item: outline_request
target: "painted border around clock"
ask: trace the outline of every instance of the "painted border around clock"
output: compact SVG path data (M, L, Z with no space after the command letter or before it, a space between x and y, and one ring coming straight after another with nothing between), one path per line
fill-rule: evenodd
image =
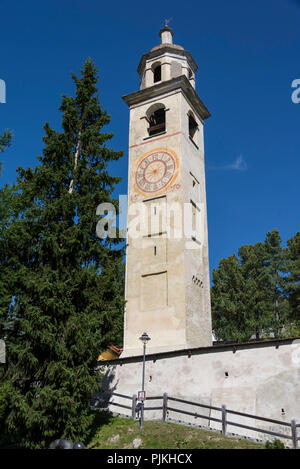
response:
M156 196L160 195L166 192L174 182L176 179L178 175L179 169L179 160L177 154L172 150L168 148L164 147L158 147L160 148L155 148L151 150L139 157L135 163L133 176L134 178L134 187L136 192L143 196L148 196L152 194ZM150 155L160 151L165 153L169 153L174 157L175 161L175 170L173 176L167 186L162 189L157 191L158 192L144 192L137 186L136 181L136 174L138 166L142 163L142 161Z

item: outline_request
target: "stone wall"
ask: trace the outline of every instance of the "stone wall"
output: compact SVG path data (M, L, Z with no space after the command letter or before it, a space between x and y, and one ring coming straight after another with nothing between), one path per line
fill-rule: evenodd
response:
M300 341L291 339L276 340L251 343L208 347L149 355L146 360L145 379L145 388L147 396L162 395L165 391L170 396L212 406L220 407L224 404L229 409L290 423L293 418L300 424ZM111 361L104 366L105 376L102 385L104 389L131 396L141 390L142 366L142 356ZM209 420L169 412L168 418L220 429L220 424ZM230 416L230 420L261 428L282 432L284 428L244 417ZM172 402L172 406L212 417L221 418L215 411L201 410L197 407ZM230 426L227 431L242 435L262 439L264 435ZM162 411L147 411L144 418L161 418ZM111 405L110 410L126 415L131 415L131 411ZM111 398L116 402L131 406L130 401L115 397ZM146 405L161 405L160 401L150 401Z

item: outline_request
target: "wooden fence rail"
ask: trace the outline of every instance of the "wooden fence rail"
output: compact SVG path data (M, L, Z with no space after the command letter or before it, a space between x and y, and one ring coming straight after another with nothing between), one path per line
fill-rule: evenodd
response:
M275 436L286 439L291 440L294 449L298 449L298 442L300 439L297 434L297 430L300 426L294 419L290 423L278 420L241 412L229 409L228 410L224 404L220 407L212 406L169 396L166 392L161 396L152 396L146 397L145 401L156 400L162 400L162 406L145 406L143 411L158 410L162 410L162 420L166 421L168 411L205 419L211 421L221 423L222 427L222 434L226 435L228 426L232 426L256 432ZM284 426L290 429L290 434L281 433L264 428L260 428L242 423L228 420L228 414L244 417L250 419L259 420L268 423ZM140 405L138 404L136 395L130 396L113 392L105 392L104 394L108 396L115 396L130 400L132 401L130 406L118 403L109 399L106 405L114 405L123 408L130 409L132 414L132 418L136 418L136 414L140 409ZM220 412L220 418L213 417L210 415L204 415L197 412L193 412L186 410L176 408L169 405L169 401L171 401L215 411Z

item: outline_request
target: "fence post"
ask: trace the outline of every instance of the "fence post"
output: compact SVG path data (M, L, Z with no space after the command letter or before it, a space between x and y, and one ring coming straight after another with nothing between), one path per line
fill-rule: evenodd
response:
M136 408L137 398L136 394L133 394L132 397L132 418L135 419L136 417Z
M225 405L222 405L222 434L225 435L226 435L227 422L226 419L227 414L226 407Z
M166 421L167 411L168 398L168 394L166 393L164 393L163 396L163 418L162 416L163 421Z
M296 449L298 448L297 429L296 422L295 420L291 420L291 428L292 436L293 448Z

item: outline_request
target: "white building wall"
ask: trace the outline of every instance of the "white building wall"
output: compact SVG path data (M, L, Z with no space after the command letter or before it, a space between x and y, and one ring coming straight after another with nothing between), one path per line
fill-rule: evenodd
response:
M159 396L166 392L169 396L217 407L224 405L229 409L290 423L293 418L300 424L300 344L291 340L281 340L247 345L212 347L192 350L190 356L185 352L176 352L172 355L154 355L146 357L145 388L147 396ZM105 370L106 373L102 388L131 396L141 390L142 369L142 356L118 361L117 365L110 364ZM289 428L269 424L256 420L231 415L229 420L243 423L247 425L281 432L286 431L290 434ZM216 429L221 429L218 423L169 411L169 418L206 426ZM189 406L170 401L168 405L213 417L220 418L220 413L210 411L193 406ZM231 426L227 430L240 435L262 438L267 436ZM145 412L145 418L160 418L162 414L161 410ZM114 406L110 406L111 411L131 416L131 411ZM160 406L162 401L148 401L145 406ZM121 398L113 397L114 402L122 403ZM123 404L131 405L129 400L123 400Z

